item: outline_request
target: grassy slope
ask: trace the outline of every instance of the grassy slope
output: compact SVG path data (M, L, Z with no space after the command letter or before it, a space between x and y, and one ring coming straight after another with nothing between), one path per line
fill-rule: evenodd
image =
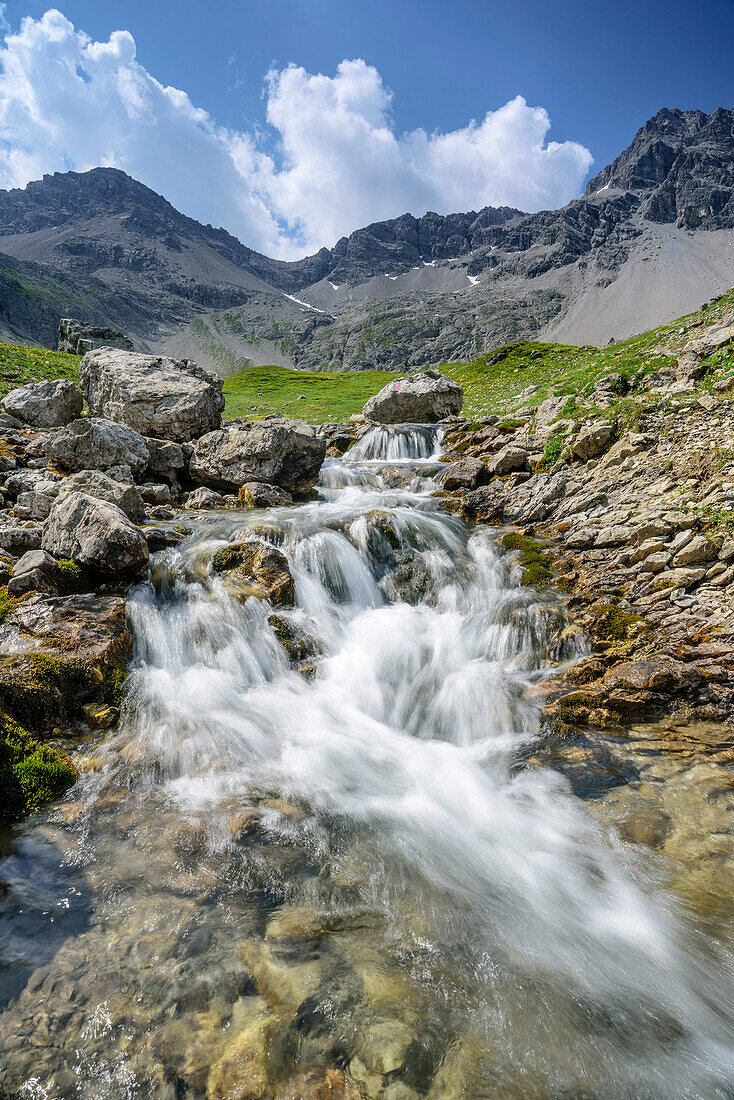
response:
M465 390L464 412L470 419L507 411L520 404L519 394L530 385L541 387L530 400L537 405L552 385L556 393L576 394L591 386L598 377L613 371L631 376L654 372L663 361L662 349L674 353L677 346L703 332L703 325L715 321L734 307L734 289L711 307L660 328L603 349L525 342L506 346L466 364L445 364L439 369L462 384ZM249 367L225 380L226 416L254 418L278 411L314 422L346 420L351 414L360 412L366 400L397 375L391 372L369 371L345 374L300 372L278 367ZM47 377L77 377L79 357L0 343L0 395L25 382ZM734 367L731 355L720 365L728 370Z
M74 380L78 379L79 356L57 353L45 349L31 348L14 344L0 343L0 396L4 396L11 389L30 382L46 379L68 378Z

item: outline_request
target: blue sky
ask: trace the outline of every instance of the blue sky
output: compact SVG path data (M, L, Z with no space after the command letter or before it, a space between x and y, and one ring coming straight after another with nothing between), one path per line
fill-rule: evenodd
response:
M119 76L134 69L137 86L148 79L187 93L191 127L214 131L239 173L221 194L206 181L198 135L186 131L180 105L156 101L157 91L141 92L148 112L157 112L158 150L151 138L152 116L133 133L129 99L122 115L107 101L108 119L117 141L104 134L104 120L71 88L49 78L46 100L40 106L21 101L20 68L36 66L37 82L58 62L57 28L44 25L6 57L4 87L0 82L0 141L10 154L2 185L21 184L32 171L88 167L97 155L100 163L119 163L194 215L225 225L256 246L285 254L307 251L370 219L401 212L400 201L421 214L421 203L449 210L452 202L504 201L527 209L559 204L578 193L589 170L597 171L627 145L637 128L663 105L704 109L734 105L734 0L537 2L496 3L492 0L374 0L369 4L340 0L247 0L243 2L169 0L59 0L59 11L91 43L107 43L114 31L128 31L133 39L116 40L115 74L100 71L94 46L76 66L98 103L131 81ZM7 0L4 15L12 35L24 16L40 21L50 4ZM321 133L320 120L337 99L341 109L347 96L350 118L335 115L330 133ZM466 128L519 97L527 104L496 116L482 129L467 134ZM337 139L355 121L367 134L346 146ZM299 68L263 92L267 72L285 73L291 65ZM341 62L363 58L366 70L349 69L337 79ZM54 94L69 116L53 126ZM231 202L237 179L244 179L248 198ZM78 142L71 131L75 122L92 136ZM382 161L385 126L395 139ZM52 119L51 126L34 125L33 111ZM542 124L529 108L543 108L551 123ZM572 143L558 151L548 148L547 142ZM192 174L188 191L178 175ZM421 133L446 140L424 143ZM333 83L317 84L317 73Z

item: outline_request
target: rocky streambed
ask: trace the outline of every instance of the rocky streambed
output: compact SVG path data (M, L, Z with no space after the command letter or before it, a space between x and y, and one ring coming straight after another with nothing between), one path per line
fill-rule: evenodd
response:
M734 422L727 398L673 390L646 404L631 428L620 418L564 420L568 398L554 396L515 420L462 421L456 387L430 375L401 381L374 402L373 417L391 419L400 400L441 426L310 425L281 418L222 425L218 382L184 361L132 362L133 389L119 352L101 349L82 372L90 418L66 382L12 397L13 417L0 417L1 543L5 583L0 608L3 817L16 820L0 837L0 1093L13 1097L299 1098L608 1097L728 1097L734 1089L732 898L734 548L725 524L734 483ZM588 405L603 408L617 382L600 382Z

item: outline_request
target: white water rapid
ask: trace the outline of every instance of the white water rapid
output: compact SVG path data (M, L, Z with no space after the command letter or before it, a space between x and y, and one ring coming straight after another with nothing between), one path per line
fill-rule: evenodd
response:
M35 1097L181 1097L358 1095L307 1091L298 1074L317 1066L357 1078L365 1096L398 1100L496 1097L613 1100L734 1097L734 984L731 955L702 933L665 886L665 871L602 829L562 776L531 759L543 736L544 684L575 656L558 599L523 587L515 559L500 554L491 529L468 529L440 505L440 440L434 430L378 428L324 468L317 501L262 513L213 513L189 520L194 532L181 546L161 553L129 604L137 650L120 731L94 750L96 761L71 795L74 810L23 827L0 871L8 889L0 910L0 958L23 975L0 1018L0 1052L13 1053L1 1085ZM285 554L296 588L292 608L236 598L209 566L216 550L249 537L264 540ZM36 1010L28 991L14 1001L30 974L36 1002L44 989L44 1041L25 1057L11 1038ZM220 1083L256 1073L250 1055L232 1055L238 1033L264 1054L258 1093ZM53 927L39 915L52 910L60 889L72 900ZM49 944L35 956L24 920ZM34 886L23 885L20 870L36 860ZM284 632L295 642L293 660L280 643Z

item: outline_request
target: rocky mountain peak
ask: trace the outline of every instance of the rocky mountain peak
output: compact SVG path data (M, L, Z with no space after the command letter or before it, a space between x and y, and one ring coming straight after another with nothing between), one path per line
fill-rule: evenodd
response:
M659 223L674 222L684 228L722 229L734 227L734 110L721 108L709 115L697 110L686 111L666 109L660 111L639 130L629 147L588 183L585 195L592 198L608 190L630 191L639 194L643 202L642 213L648 220Z

